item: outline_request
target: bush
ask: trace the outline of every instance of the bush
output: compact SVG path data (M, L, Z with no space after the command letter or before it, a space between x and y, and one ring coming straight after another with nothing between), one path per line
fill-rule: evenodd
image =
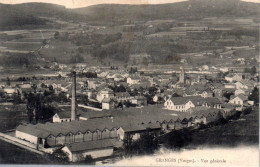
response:
M53 154L53 158L66 162L70 161L69 160L68 154L66 153L62 150L61 149L61 148L57 149L53 152L52 156Z
M153 154L154 152L158 147L158 142L155 138L154 135L150 134L149 129L147 129L147 131L145 133L141 134L140 138L135 141L134 142L130 136L128 139L124 140L124 145L125 149L124 150L126 153L126 155L136 155L149 154Z
M186 129L182 129L180 130L171 132L166 138L166 140L164 142L164 146L166 146L166 148L172 148L179 149L185 146L189 143L190 143L192 139L190 130Z
M86 163L84 164L93 165L95 164L95 162L91 155L86 155L85 160L84 162Z
M252 107L248 107L246 108L242 111L243 115L246 115L252 112Z

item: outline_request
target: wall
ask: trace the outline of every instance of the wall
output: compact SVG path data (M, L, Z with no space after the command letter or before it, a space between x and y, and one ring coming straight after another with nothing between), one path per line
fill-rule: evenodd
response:
M94 159L97 158L111 156L113 153L113 147L109 148L105 148L100 150L87 151L83 153L84 158L86 155L91 155L93 159L94 157Z
M95 150L91 150L80 152L73 152L71 155L71 152L66 148L68 147L64 147L63 150L68 153L69 153L69 157L70 161L74 162L78 161L83 160L85 159L86 155L92 155L90 156L94 159L102 157L107 157L112 155L113 153L113 147L99 149Z
M83 134L80 132L79 132L75 135L74 136L74 140L75 144L77 142L83 142Z
M92 132L88 131L90 132L86 132L84 135L84 141L88 141L92 140Z
M124 138L124 131L121 127L117 130L117 134L119 135L120 140L123 140Z
M17 130L16 131L16 137L22 139L23 139L32 143L37 144L38 138L38 137L25 133L21 132Z

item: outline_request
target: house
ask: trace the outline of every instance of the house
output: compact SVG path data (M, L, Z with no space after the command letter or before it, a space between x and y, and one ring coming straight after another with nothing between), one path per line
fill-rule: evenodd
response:
M97 93L97 97L96 97L99 102L103 102L101 101L105 98L109 98L114 97L114 93L113 90L109 89L110 88L106 88L104 89L103 89Z
M138 84L140 82L141 78L139 76L135 75L136 76L131 76L127 78L127 82L129 85Z
M17 90L19 91L18 92L21 97L22 98L26 97L24 96L27 95L31 93L35 93L35 90L32 88L21 88Z
M103 140L87 141L79 143L66 144L61 150L68 154L69 161L73 162L85 160L85 157L88 155L92 157L94 159L100 158L107 157L111 156L113 153L114 144L114 140L112 139L105 139Z
M58 112L60 113L56 113L52 118L52 121L55 122L71 122L71 113L69 112Z
M223 90L219 88L215 88L213 89L214 97L222 97L223 95Z
M114 76L114 81L119 82L120 81L124 81L125 79L125 77L121 76L123 75L117 74Z
M205 90L203 91L199 91L195 94L197 95L199 95L202 96L203 98L212 97L213 97L213 92L210 90Z
M236 111L234 105L233 105L229 103L226 103L222 105L223 109L222 107L222 112L223 118L227 119L228 118L236 114Z
M225 80L229 82L240 81L243 79L241 74L227 74L229 75L225 76Z
M117 82L122 81L124 81L125 77L121 76L123 75L117 74L109 73L111 74L109 74L105 77L108 79L112 79Z
M154 95L156 96L153 97L153 101L156 103L160 101L164 101L164 99L165 95L162 93L158 93Z
M135 97L131 99L131 103L136 105L139 106L143 106L147 105L147 99L143 96L135 96Z
M25 82L27 83L23 83L19 86L22 88L31 88L32 87L31 83Z
M248 105L247 100L248 102L248 98L245 96L241 94L240 94L236 96L231 96L230 99L229 103L234 104L240 106L247 106Z
M236 85L232 83L228 83L224 84L225 89L226 88L230 88L228 89L232 88L235 89L236 87Z
M243 81L239 81L235 83L236 89L251 89L249 90L253 89L254 85L248 80L241 80Z
M87 90L86 89L85 94L87 94L88 98L91 99L95 99L96 97L97 92L95 90L91 89L92 90Z
M6 86L3 90L7 95L11 95L17 93L18 92L16 88L14 87Z
M161 130L161 126L156 124L151 124L147 126L141 125L136 125L131 124L122 126L118 129L118 133L120 137L120 140L123 140L128 138L132 138L132 140L136 140L140 138L142 134L148 131L149 131L149 133L155 136L159 136Z
M102 109L108 110L116 108L115 107L115 100L112 98L104 98L102 101Z
M115 99L119 102L131 100L133 97L132 98L128 92L117 92L119 93L115 93Z
M95 79L91 79L87 81L88 83L88 89L93 89L95 90L103 83L99 80Z
M190 108L197 106L202 106L210 108L216 108L220 109L222 104L218 98L210 97L204 98L200 96L188 96L184 97L173 97L169 99L164 103L164 107L169 110L173 110L183 112L185 112Z
M207 97L209 98L205 98L202 103L202 106L206 107L211 108L221 109L222 107L222 103L218 98L212 97Z
M186 89L184 92L183 96L197 96L197 91L194 89Z
M218 121L219 120L222 118L223 118L222 111L221 109L210 109L206 107L200 106L192 108L191 108L187 110L187 112L193 115L192 122L194 124L200 124L202 123L206 125L207 124Z
M246 89L242 88L238 88L240 89L235 90L235 94L234 92L235 96L236 96L240 94L242 94L246 96L249 96L250 92Z
M108 72L103 71L98 73L97 72L97 76L100 78L105 78L108 74Z
M189 98L183 97L173 97L169 99L164 103L164 107L168 109L169 110L174 110L178 111L185 112L190 108L195 107L195 103L194 105L193 103Z

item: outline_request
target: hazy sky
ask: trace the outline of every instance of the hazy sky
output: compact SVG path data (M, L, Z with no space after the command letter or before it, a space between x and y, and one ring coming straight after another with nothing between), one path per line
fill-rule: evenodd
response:
M112 4L153 4L170 3L183 1L185 0L0 0L0 3L13 4L31 2L38 2L53 3L66 6L68 8L76 8L94 5L97 4L111 3ZM255 2L260 3L260 0L245 0L243 1Z

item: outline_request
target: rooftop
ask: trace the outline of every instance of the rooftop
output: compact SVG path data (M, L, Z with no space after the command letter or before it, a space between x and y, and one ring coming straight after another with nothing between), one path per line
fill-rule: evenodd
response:
M115 139L106 139L102 140L88 141L84 142L68 144L66 145L71 152L77 152L89 150L104 148L112 147L114 146L114 142L113 140Z

